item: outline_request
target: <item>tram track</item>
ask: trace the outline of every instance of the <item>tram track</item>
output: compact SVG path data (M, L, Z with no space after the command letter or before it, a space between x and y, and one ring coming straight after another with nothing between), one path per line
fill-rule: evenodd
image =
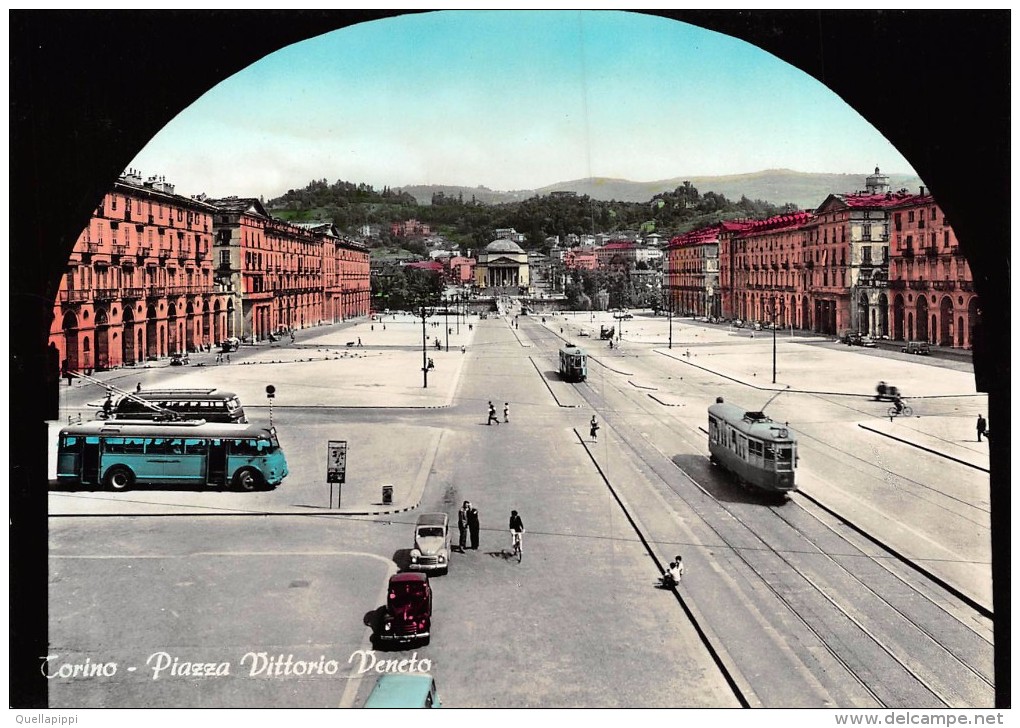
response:
M677 428L677 420L642 399L629 397L630 391L611 378L601 377L601 393L588 384L578 386L579 393L595 407L599 399L605 404L610 389L623 398L632 412L603 406L603 421L613 429L636 459L661 479L664 486L696 513L715 535L744 564L844 669L878 704L887 707L922 704L931 707L969 707L974 694L994 691L992 680L979 668L958 657L953 649L940 638L938 621L947 617L956 625L953 632L956 639L977 640L975 651L991 650L990 641L919 589L881 562L890 559L908 566L914 572L984 618L991 619L991 611L853 523L805 494L799 494L843 525L882 549L885 555L879 558L866 554L798 500L795 505L856 551L855 558L863 557L895 578L906 592L923 601L926 610L936 610L928 623L915 619L880 594L794 524L787 506L764 508L775 520L771 526L759 519L748 520L738 506L729 506L664 452L649 437L625 420L633 413L651 418L689 442L693 441L685 427ZM883 611L916 632L910 639L922 642L921 649L935 656L926 666L901 649L902 637L894 645L874 631L891 629L867 614L856 614L849 597L831 597L819 579L824 570L815 569L812 575L795 561L807 558L805 554L821 555L836 576L826 575L826 579L849 580ZM790 584L790 576L811 588L815 604L826 603L836 617L830 619L855 625L849 631L870 642L868 649L854 641L855 652L881 651L887 664L916 683L907 701L852 653L845 655L840 648L845 641L825 635L831 628ZM673 486L677 478L662 470L665 460L712 505L692 503L685 489ZM780 524L805 542L805 547L787 550L771 543L780 538L768 530ZM745 534L738 538L726 531L728 518L756 540L758 548L747 548ZM775 584L763 572L768 559L781 566L787 574ZM957 665L950 679L930 669L934 664L940 668L948 663ZM711 519L705 511L716 508L727 518ZM648 537L639 532L639 536L655 559ZM758 504L752 504L757 514L763 512ZM957 631L966 631L961 639Z

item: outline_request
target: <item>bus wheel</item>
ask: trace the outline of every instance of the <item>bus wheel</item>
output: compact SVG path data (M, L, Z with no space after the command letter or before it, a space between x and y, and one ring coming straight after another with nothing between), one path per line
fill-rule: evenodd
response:
M241 469L235 474L234 479L235 486L240 490L251 492L259 488L263 482L261 476L256 469L246 467Z
M115 466L108 471L105 477L105 484L110 490L121 491L127 490L133 485L134 479L134 475L131 470L123 466Z

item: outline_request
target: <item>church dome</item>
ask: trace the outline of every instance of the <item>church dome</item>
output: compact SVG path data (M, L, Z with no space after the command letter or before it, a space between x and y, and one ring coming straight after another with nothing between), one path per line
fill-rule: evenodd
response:
M498 239L486 245L485 252L491 254L495 253L522 254L526 253L519 245L508 239Z

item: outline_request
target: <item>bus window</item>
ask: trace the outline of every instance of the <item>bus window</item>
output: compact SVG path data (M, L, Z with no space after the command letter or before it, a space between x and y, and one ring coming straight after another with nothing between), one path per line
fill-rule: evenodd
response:
M185 452L188 454L206 454L208 450L208 442L203 439L184 439Z
M763 445L761 442L748 439L748 446L749 454L758 458L762 457Z
M80 445L80 438L73 436L65 436L62 440L61 445L61 449L68 450L76 450Z
M770 442L766 442L764 445L764 456L766 461L771 461L775 459L774 445Z

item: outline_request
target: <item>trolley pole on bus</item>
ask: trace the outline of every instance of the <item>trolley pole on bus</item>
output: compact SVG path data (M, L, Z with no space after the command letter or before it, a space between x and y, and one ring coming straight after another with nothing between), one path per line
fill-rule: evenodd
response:
M265 389L267 398L269 401L269 421L270 429L274 428L273 427L273 400L275 397L275 387L272 385L267 385Z

